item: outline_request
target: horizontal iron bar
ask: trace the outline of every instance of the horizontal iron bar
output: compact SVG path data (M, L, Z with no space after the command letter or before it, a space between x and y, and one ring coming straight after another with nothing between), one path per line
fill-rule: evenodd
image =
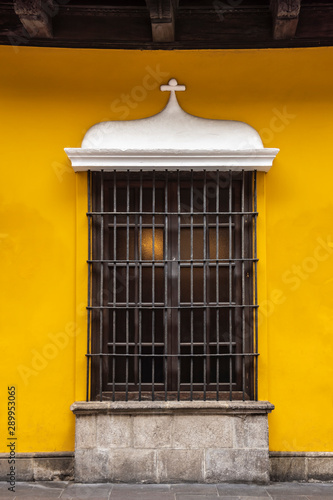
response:
M209 261L205 260L191 261L193 262L185 261L180 261L176 259L172 261L166 261L169 262L178 263L180 268L190 268L192 263L194 268L200 268L204 269L206 267L215 267L217 266L221 268L225 267L229 268L229 266L236 267L234 262L229 263L225 262L222 262L218 260L211 260ZM162 261L142 261L142 267L149 268L153 266L161 268L165 267L161 264L155 265ZM125 268L125 264L121 265L114 262L108 264L108 267L113 267L113 266ZM132 263L127 264L132 268L138 267L132 260Z
M190 354L192 353L187 354L183 353L173 354L142 354L144 353L136 354L131 354L127 353L123 354L119 353L91 353L86 355L86 357L96 357L100 356L115 357L132 357L139 358L143 357L156 358L163 358L174 357L178 358L191 357L199 357L203 358L220 357L255 357L259 356L259 353L220 353L218 354L214 353Z
M204 345L215 346L218 344L220 346L224 346L222 345L229 346L230 344L229 340L228 342L210 342L206 343L200 342L180 342L180 346L200 346ZM108 342L107 345L110 346L124 347L129 346L138 346L139 344L140 343L131 342L125 343L127 342ZM160 342L143 342L139 345L143 346L148 347L164 347L165 344ZM236 342L231 342L231 345L236 345Z
M168 211L162 212L140 212L136 211L132 212L121 212L115 211L117 212L87 212L86 214L87 216L102 215L143 215L184 215L188 216L211 215L250 215L257 216L259 212L248 211L244 211L230 212L226 211L222 212L211 211L197 212L166 212Z
M180 221L180 229L187 228L194 228L204 229L204 223L184 223ZM205 227L214 229L218 226L219 227L223 227L227 228L231 227L235 227L235 224L233 223L230 224L226 222L225 223L221 222L217 224L216 222L214 223L207 223ZM155 221L154 225L151 223L142 223L141 226L144 229L148 228L149 229L155 228L156 229L164 229L165 225L161 223L156 223ZM129 223L127 227L127 223L123 223L117 222L116 225L117 229L120 228L125 228L134 229L139 225L136 223ZM108 228L113 228L115 227L114 223L107 224Z
M146 260L140 259L133 260L119 259L102 259L93 259L87 260L87 263L109 263L118 265L125 264L145 264L147 265L152 264L156 265L158 263L162 264L166 262L188 263L211 263L213 264L218 263L222 263L245 262L257 262L260 260L257 258L245 258L223 259L209 258L203 259L183 259L179 260L167 259Z
M192 385L196 390L193 391L196 396L200 394L203 398L203 391L198 388L203 387L203 382L193 382ZM142 383L142 393L145 393L146 397L148 394L150 397L149 399L143 399L141 400L151 401L151 394L151 390L149 390L149 383ZM165 393L165 383L160 383L154 382L154 388L163 395L163 400ZM216 397L216 385L216 382L211 382L207 384L210 388L207 392L213 393L214 391ZM138 393L137 386L138 388L138 384L134 382L128 382L128 387L135 388L137 389L129 392ZM226 381L224 382L220 381L218 386L223 387L230 386L230 383ZM123 382L114 382L115 387L125 387L125 381ZM188 380L187 382L180 382L180 387L187 387L191 384ZM182 389L181 393L190 395L190 389ZM177 394L177 391L167 390L168 395ZM107 387L113 387L113 382L106 382ZM103 396L107 395L107 392L113 392L112 391L103 391ZM232 382L232 386L236 387L237 386L236 382ZM221 393L229 394L229 392L221 390ZM118 394L125 393L125 391L118 391L117 390ZM105 402L110 399L105 398ZM182 401L184 399L179 399L178 401ZM124 400L118 399L119 402ZM237 391L233 391L233 392L237 394ZM216 398L212 399L216 401ZM177 401L177 399L173 400Z
M164 391L165 387L165 383L160 383L154 382L154 386L157 392L162 392L161 389L163 390L163 397L165 393ZM142 390L148 395L149 393L151 401L151 389L149 392L149 383L142 383L142 387L147 386ZM211 389L207 392L213 392L213 387L215 392L216 382L211 382L207 384ZM192 382L193 388L203 387L203 382ZM220 387L226 386L230 387L230 383L225 381L225 382L220 381L219 384ZM134 382L128 382L128 387L137 388L138 384ZM126 382L115 382L114 385L120 387L124 387ZM187 381L188 382L180 382L180 387L185 386L189 386L191 382ZM200 394L203 398L203 391L198 389L193 392L197 395ZM168 395L177 394L177 391L168 390ZM189 389L184 389L180 391L189 395L190 391ZM113 382L107 382L106 385L110 387L113 387ZM232 382L231 386L237 386L237 382ZM229 392L221 390L221 393L229 394ZM106 395L104 394L109 391L103 391L103 396ZM237 390L233 392L237 394ZM122 392L124 391L119 391L118 394ZM139 391L133 391L134 393Z
M131 346L135 347L141 345L139 346L149 347L153 347L151 346L158 347L164 347L164 342L140 342L142 343L136 342L127 342L129 343L123 342L109 342L108 341L107 346L113 346L122 347Z
M200 304L192 304L186 303L178 306L156 305L157 304L143 305L138 304L132 305L121 305L119 304L107 306L87 306L86 309L91 310L108 309L113 310L122 309L127 310L125 309L141 310L146 309L150 310L155 309L168 309L166 310L173 309L177 310L185 309L218 308L251 308L255 309L259 307L259 305L233 304L224 304L208 303L204 305Z

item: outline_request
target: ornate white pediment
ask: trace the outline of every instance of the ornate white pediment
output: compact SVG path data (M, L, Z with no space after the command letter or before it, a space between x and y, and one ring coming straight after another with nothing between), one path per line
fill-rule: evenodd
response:
M257 131L249 125L242 122L201 118L187 113L179 106L175 91L184 91L185 87L172 78L167 85L161 85L160 90L170 92L170 98L165 108L157 114L147 118L134 120L101 122L91 127L85 135L81 148L69 148L65 149L75 171L98 170L150 170L154 169L207 170L215 169L228 170L249 170L268 171L279 149L265 148Z

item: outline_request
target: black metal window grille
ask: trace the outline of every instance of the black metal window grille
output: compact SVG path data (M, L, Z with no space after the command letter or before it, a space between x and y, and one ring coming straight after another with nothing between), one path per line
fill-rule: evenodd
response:
M257 399L257 334L258 330L257 301L257 240L256 172L217 172L211 172L111 172L88 172L88 331L87 354L87 399L130 400Z

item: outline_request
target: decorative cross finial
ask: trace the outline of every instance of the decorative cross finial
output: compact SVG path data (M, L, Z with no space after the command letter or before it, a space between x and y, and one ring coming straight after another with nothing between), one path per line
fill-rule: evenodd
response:
M161 91L184 91L186 90L186 86L184 85L178 85L178 83L176 79L170 79L167 85L161 85L160 88Z

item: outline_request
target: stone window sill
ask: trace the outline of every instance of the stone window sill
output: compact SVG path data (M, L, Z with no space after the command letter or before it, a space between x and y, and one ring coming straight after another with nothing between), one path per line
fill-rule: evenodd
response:
M71 409L75 415L110 414L184 414L236 414L265 414L269 413L274 409L274 405L267 401L172 401L167 402L159 401L130 401L126 402L122 401L112 402L108 401L98 402L83 402L76 402L71 405Z

